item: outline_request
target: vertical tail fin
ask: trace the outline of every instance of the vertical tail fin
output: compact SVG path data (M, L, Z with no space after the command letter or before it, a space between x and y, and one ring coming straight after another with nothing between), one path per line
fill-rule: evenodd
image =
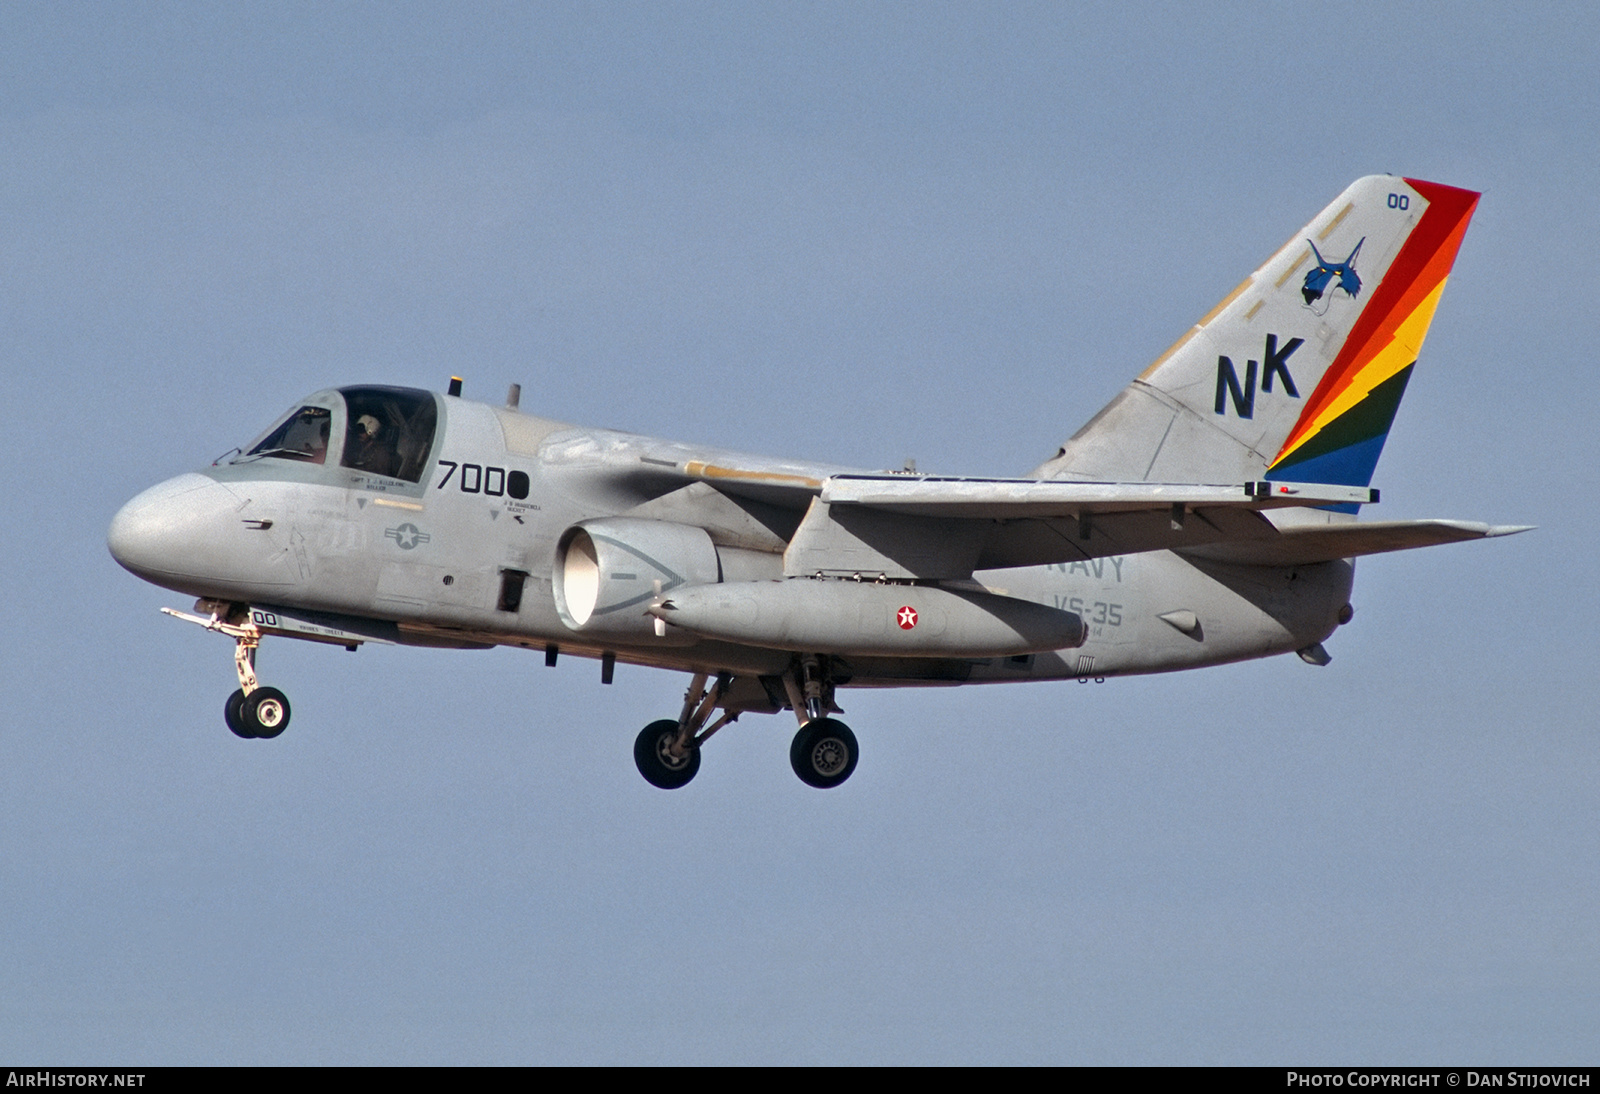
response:
M1123 391L1034 474L1038 477L1125 481L1234 482L1264 478L1368 486L1479 194L1418 180L1372 175L1353 184Z

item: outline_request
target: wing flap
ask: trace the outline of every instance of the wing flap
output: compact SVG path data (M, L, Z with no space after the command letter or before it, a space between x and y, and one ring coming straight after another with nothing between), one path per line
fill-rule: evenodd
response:
M1279 533L1241 494L1236 505L1195 505L1170 501L1171 495L1162 495L1163 505L1120 498L1096 508L1079 505L1075 516L1031 516L1030 511L1058 512L1058 508L1038 509L1029 501L1009 506L996 503L974 515L973 502L962 500L926 513L915 506L904 508L814 500L784 554L786 576L851 576L867 579L963 579L978 570L1078 561L1164 549L1171 550L1237 540L1271 539ZM1202 493L1181 494L1192 501Z
M1029 519L998 521L953 521L949 523L982 524L986 529L976 569L994 569L1073 562L1157 550L1177 550L1211 544L1271 540L1278 532L1261 514L1240 507L1204 506L1188 510L1181 525L1175 525L1168 510L1147 510L1093 514L1090 519Z

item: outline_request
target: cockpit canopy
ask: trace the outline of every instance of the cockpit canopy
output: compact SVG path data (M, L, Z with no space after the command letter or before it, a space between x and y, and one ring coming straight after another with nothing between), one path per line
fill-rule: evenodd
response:
M328 407L307 405L293 412L239 459L246 460L268 457L324 464L332 425L332 412Z
M273 458L325 466L330 449L339 452L339 467L416 483L425 471L437 432L438 416L437 398L430 392L406 388L368 385L321 392L307 398L303 405L285 415L233 463Z

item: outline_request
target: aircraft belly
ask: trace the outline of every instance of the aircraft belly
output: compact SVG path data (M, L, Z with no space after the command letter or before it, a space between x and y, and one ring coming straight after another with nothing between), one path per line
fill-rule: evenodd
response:
M1137 623L1136 640L1121 671L1132 673L1165 672L1292 652L1324 639L1336 628L1339 610L1348 602L1353 574L1350 564L1341 562L1286 568L1231 566L1198 563L1165 551L1152 558L1150 596Z
M469 615L487 608L484 575L468 571L457 574L462 567L416 563L391 563L386 564L379 573L374 595L374 602L381 607L390 606L400 609L421 609L456 615Z
M974 665L971 682L998 682L1021 679L1097 678L1181 670L1291 652L1325 639L1337 625L1338 612L1348 601L1354 569L1347 561L1296 567L1230 566L1188 559L1168 551L1108 558L1098 573L1092 561L977 574L989 590L1080 612L1089 632L1081 649L1036 655L1030 662L1000 659Z

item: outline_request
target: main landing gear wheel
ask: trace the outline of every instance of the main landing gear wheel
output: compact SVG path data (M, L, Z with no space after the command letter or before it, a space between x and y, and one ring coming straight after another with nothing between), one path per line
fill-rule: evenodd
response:
M696 747L688 747L681 756L674 756L671 749L680 733L679 722L663 719L647 725L635 739L634 758L639 771L646 781L660 789L676 789L685 785L693 779L700 766L700 750Z
M799 729L791 746L791 764L798 777L808 785L818 788L832 788L844 782L855 769L859 756L858 745L854 734L844 723L832 718L821 718L809 722Z
M225 720L229 729L241 738L275 738L287 727L290 717L290 706L284 693L272 687L258 687L246 696L241 688L231 695L225 705Z

